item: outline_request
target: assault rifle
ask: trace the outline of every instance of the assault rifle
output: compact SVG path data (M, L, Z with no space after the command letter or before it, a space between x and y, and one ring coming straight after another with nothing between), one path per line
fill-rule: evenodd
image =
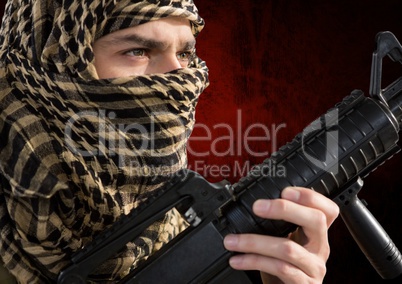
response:
M256 199L279 199L283 188L296 185L310 188L332 199L339 205L342 218L356 241L372 265L382 278L393 278L402 273L402 256L385 231L356 195L363 186L362 179L400 150L397 144L399 137L398 133L402 124L402 77L384 89L381 88L382 60L387 55L394 61L402 62L402 46L390 31L377 34L377 47L373 54L370 89L370 97L365 97L361 91L355 90L341 102L311 124L291 142L281 148L261 164L256 166L244 177L232 185L225 181L211 184L198 174L189 170L183 170L150 200L119 220L87 246L73 256L71 265L59 274L58 283L69 284L85 283L89 274L104 261L123 248L126 243L134 239L151 224L164 216L167 211L175 207L191 225L126 277L120 283L252 283L245 272L232 270L227 263L232 253L225 250L222 239L229 233L255 233L279 236L285 236L296 229L295 225L282 221L261 219L252 214L252 205ZM283 167L286 171L286 175L272 175L273 167Z

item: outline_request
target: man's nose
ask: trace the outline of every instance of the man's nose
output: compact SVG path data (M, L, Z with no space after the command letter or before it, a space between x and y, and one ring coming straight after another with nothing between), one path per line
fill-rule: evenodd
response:
M167 55L165 56L160 64L160 72L163 73L169 72L174 70L182 68L182 67L178 58L176 54L171 54L173 55Z

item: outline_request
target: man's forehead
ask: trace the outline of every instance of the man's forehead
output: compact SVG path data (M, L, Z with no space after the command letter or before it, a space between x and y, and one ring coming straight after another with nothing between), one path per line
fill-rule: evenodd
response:
M105 38L105 43L114 44L136 44L145 47L152 48L163 49L167 48L170 44L170 42L166 40L155 38L154 37L139 35L134 32L132 33L123 34L115 35L111 35L107 38ZM183 39L177 44L188 47L190 49L194 47L196 43L196 39L194 37L188 38Z
M105 44L122 45L128 45L133 44L140 45L144 47L162 49L166 48L172 44L172 42L188 49L195 48L196 40L191 31L191 28L188 20L184 19L167 18L128 28L117 31L104 36L97 40L103 45Z

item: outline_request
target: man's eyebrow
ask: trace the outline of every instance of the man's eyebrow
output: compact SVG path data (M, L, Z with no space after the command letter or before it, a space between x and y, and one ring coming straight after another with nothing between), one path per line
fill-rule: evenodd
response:
M182 49L185 50L193 50L195 48L196 44L196 40L195 38L191 40L184 43Z
M126 44L135 44L140 46L144 48L155 49L165 49L169 46L166 42L160 41L153 39L148 38L134 34L130 34L128 35L118 35L114 36L107 40L109 42L113 44L119 45ZM196 44L196 42L195 38L188 41L183 42L182 45L182 49L185 50L190 50L194 48Z

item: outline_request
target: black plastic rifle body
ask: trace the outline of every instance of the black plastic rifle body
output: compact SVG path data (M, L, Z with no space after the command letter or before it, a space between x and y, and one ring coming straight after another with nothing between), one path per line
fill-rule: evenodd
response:
M296 229L295 225L281 221L260 219L253 214L251 207L255 200L279 198L284 187L297 185L310 188L334 200L339 206L342 217L356 241L373 266L383 278L393 278L402 273L402 256L380 225L357 197L364 177L399 151L398 143L402 112L402 77L382 91L381 86L381 60L386 55L402 63L402 48L392 33L384 32L377 36L377 50L373 56L371 87L371 97L367 97L360 91L354 91L342 101L311 124L291 142L281 148L263 163L256 166L233 186L226 182L211 184L193 171L184 170L146 204L124 217L87 247L72 258L72 265L60 274L58 283L83 283L93 269L120 249L148 226L175 206L192 225L125 278L122 283L252 283L244 272L234 271L228 265L228 258L232 255L223 248L223 237L229 233L255 233L284 236Z

